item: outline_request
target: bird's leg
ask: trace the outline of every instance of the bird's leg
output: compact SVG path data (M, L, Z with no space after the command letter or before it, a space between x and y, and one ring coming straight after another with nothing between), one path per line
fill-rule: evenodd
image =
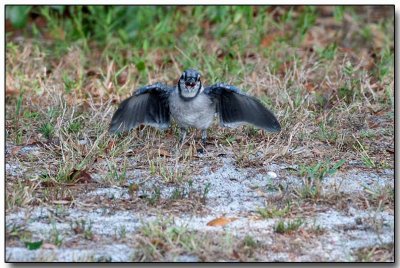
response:
M204 149L206 145L207 135L207 130L203 129L201 133L202 148L197 149L197 152L202 154L203 152L204 154Z
M207 134L207 130L205 129L203 129L201 133L202 133L201 138L203 146L206 146Z
M186 137L187 131L187 129L182 127L180 129L180 143L183 144Z

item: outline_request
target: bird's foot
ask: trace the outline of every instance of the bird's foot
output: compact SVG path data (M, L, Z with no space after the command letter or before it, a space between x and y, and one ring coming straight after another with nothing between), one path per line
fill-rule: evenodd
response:
M198 150L197 148L197 153L199 154L203 154L204 153L204 149L203 148L199 148Z
M202 130L201 143L202 148L197 149L197 152L201 154L203 154L206 146L207 136L207 132L206 130Z

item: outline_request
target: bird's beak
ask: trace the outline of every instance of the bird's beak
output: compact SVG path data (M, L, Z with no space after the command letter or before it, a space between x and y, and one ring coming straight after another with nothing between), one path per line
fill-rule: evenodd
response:
M188 87L193 88L196 84L196 82L194 78L190 78L185 81L185 86Z

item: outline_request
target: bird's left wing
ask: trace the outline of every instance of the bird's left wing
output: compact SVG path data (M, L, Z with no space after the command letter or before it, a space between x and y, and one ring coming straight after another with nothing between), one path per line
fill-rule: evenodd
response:
M281 130L281 127L278 121L272 112L265 107L258 99L241 93L239 89L233 86L221 83L219 83L205 88L204 92L212 98L216 103L218 115L219 113L220 124L227 127L239 125L245 123L249 123L271 132L277 132Z
M109 131L113 133L116 132L127 131L138 126L139 124L149 125L163 129L169 127L170 123L170 115L168 99L169 95L174 89L164 84L158 83L140 88L130 97L122 102L117 110L114 114L111 121Z

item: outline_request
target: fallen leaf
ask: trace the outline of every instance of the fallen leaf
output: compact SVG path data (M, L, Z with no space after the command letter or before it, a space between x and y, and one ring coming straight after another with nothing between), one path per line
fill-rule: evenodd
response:
M316 90L318 86L312 83L305 83L304 87L305 85L305 87L308 92L315 92L315 88Z
M57 249L57 246L53 244L49 243L44 243L41 248L44 249Z
M379 123L372 122L368 122L368 127L371 129L375 129L379 127L380 126Z
M139 189L139 185L135 183L131 184L128 186L129 192L134 193L132 192L137 192Z
M129 72L126 70L125 70L121 73L120 74L117 79L118 85L122 86L126 84L128 80L129 76Z
M56 186L56 183L54 181L50 180L44 180L46 181L41 181L40 185L43 187L52 187Z
M321 151L316 148L314 148L310 151L316 155L320 156L323 155Z
M265 48L270 46L277 38L283 36L283 32L276 32L269 34L264 37L261 42L261 47Z
M161 147L158 151L158 152L160 156L171 157L171 154L167 151L165 149L161 149Z
M10 87L6 87L6 96L14 96L19 94L19 90L13 87L12 88Z
M223 226L238 219L238 218L231 217L233 218L219 217L221 218L217 218L207 223L207 226Z
M89 174L84 170L77 170L75 169L69 174L69 178L71 182L72 181L76 183L87 183L92 181L90 174Z
M152 239L151 240L151 244L155 245L156 246L161 248L164 247L165 243L160 239L156 238Z
M11 155L14 156L18 154L19 152L23 147L24 146L15 146L11 151Z
M105 150L106 153L109 153L116 145L114 140L110 140L108 143L108 144Z
M97 78L101 76L99 72L96 71L98 70L90 69L89 69L86 74L86 75L90 77L91 76L97 77Z
M53 200L52 203L58 205L65 205L70 203L70 201L66 200Z
M241 259L239 253L235 250L233 250L232 254L235 259Z
M72 230L73 230L75 234L80 234L84 232L84 230L82 226L81 225L77 225L73 227Z

